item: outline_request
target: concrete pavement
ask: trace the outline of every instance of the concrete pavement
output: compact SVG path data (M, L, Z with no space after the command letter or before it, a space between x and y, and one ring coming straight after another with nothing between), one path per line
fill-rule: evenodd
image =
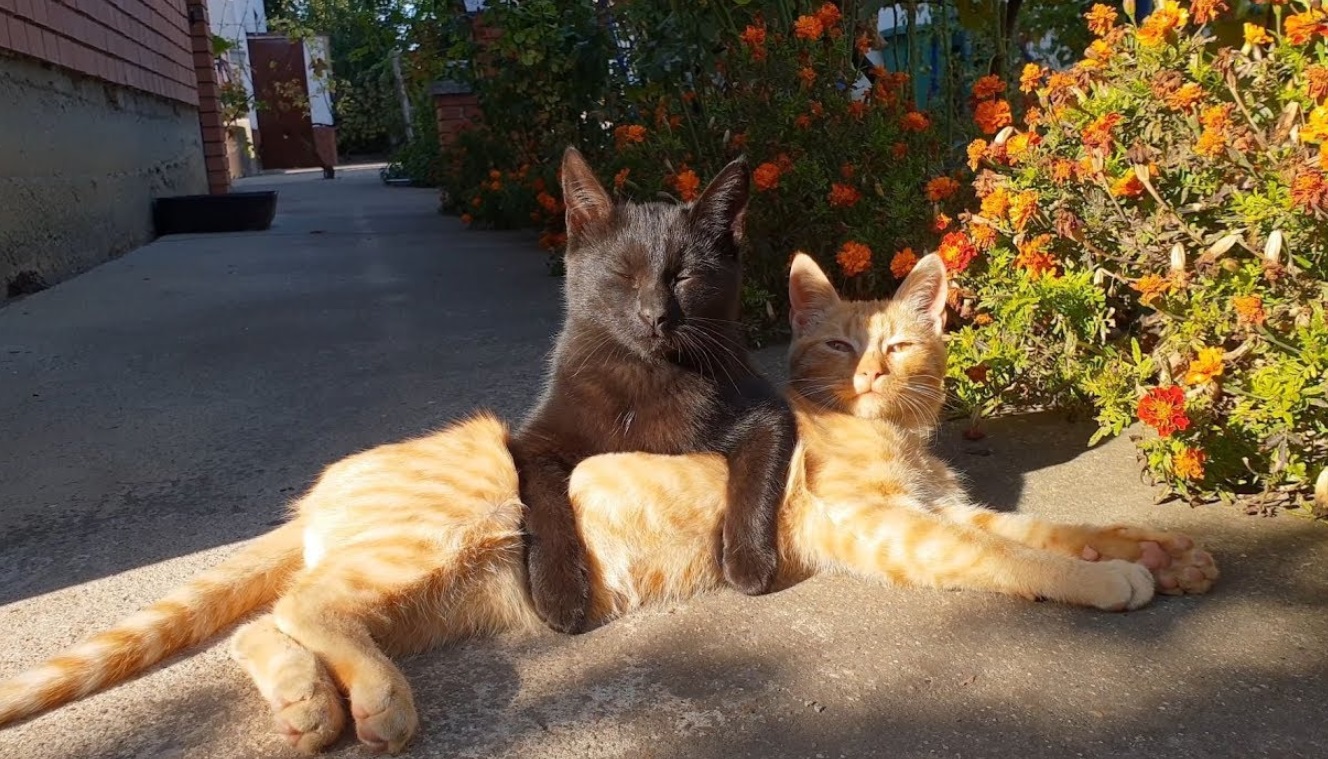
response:
M1226 509L1152 505L1124 439L1086 451L1087 428L1036 416L998 423L984 442L964 443L950 429L940 442L979 496L998 506L1079 521L1130 521L1189 531L1214 550L1225 575L1210 597L1161 600L1135 614L1111 615L987 595L891 589L846 577L821 577L774 596L752 599L725 593L642 613L581 637L502 638L424 654L406 661L425 725L409 757L946 757L1328 757L1328 530L1299 519L1255 520ZM534 400L559 312L558 289L528 235L470 232L436 213L434 192L381 186L373 170L342 169L331 182L312 174L265 177L245 184L280 189L279 218L266 233L166 238L0 311L0 676L9 676L159 595L271 525L321 466L354 451L422 431L483 405L515 418ZM0 733L0 758L45 759L288 756L257 694L216 644L123 686ZM359 756L359 747L345 742L333 756Z

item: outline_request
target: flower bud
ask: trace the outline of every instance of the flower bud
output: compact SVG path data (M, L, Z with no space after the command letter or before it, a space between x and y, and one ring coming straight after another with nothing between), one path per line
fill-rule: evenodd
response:
M1281 251L1283 246L1283 234L1281 230L1275 230L1269 237L1264 249L1263 256L1266 263L1275 266L1279 264Z
M1186 257L1184 248L1180 243L1176 243L1171 249L1170 254L1170 273L1174 276L1181 276L1184 274L1186 265Z

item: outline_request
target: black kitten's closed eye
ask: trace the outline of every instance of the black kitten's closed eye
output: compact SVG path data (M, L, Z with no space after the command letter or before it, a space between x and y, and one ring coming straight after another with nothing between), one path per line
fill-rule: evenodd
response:
M826 341L826 345L837 352L850 353L854 352L853 346L845 341L833 339Z

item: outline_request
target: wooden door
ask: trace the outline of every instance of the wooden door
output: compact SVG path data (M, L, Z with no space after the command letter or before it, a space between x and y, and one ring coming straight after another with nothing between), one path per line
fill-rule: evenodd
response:
M281 36L252 36L247 39L257 101L258 132L257 151L264 169L286 169L316 167L320 165L316 153L308 101L308 86L303 45Z

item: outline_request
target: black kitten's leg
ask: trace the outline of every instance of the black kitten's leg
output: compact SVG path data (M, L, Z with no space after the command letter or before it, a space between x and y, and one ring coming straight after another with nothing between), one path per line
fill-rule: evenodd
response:
M778 514L784 498L790 464L797 437L796 423L789 407L779 398L749 408L736 422L730 433L727 455L729 474L727 487L728 501L723 530L722 563L726 581L745 594L758 595L769 591L775 579L778 553L777 540Z
M568 492L570 473L576 464L544 451L530 450L514 439L509 446L517 466L520 496L525 508L526 561L531 595L535 611L544 623L556 631L575 634L585 630L590 606L590 585L587 566L587 552L578 531Z

